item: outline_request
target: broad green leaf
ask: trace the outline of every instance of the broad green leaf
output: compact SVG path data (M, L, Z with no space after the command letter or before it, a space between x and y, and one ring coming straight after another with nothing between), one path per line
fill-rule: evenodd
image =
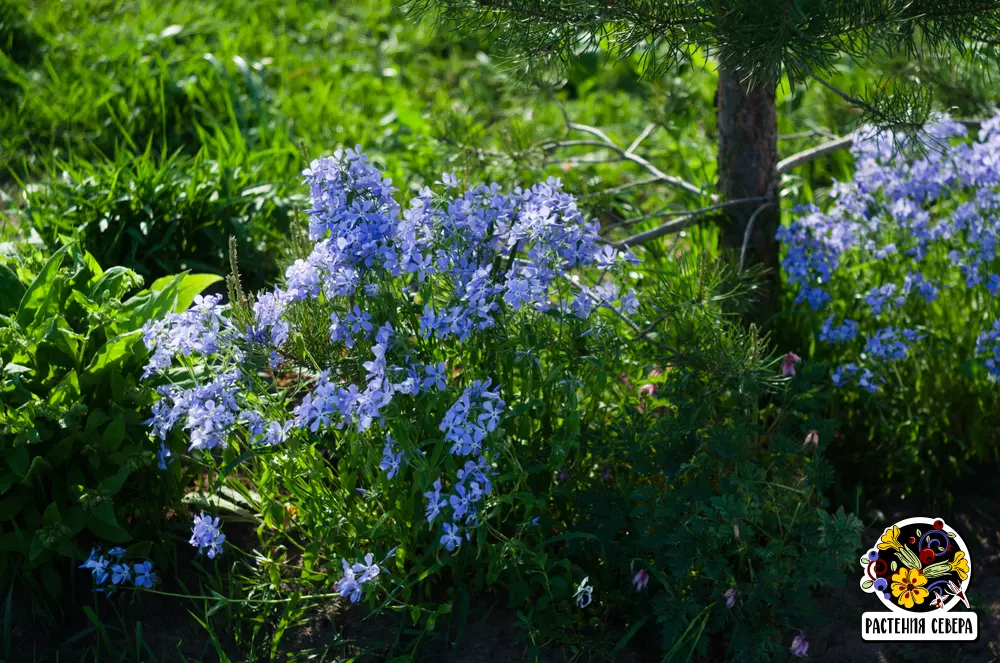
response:
M111 508L110 504L105 504L90 513L87 525L88 529L98 537L116 543L127 542L130 538L127 532L120 526Z
M5 494L18 480L16 476L11 472L7 471L0 475L0 494Z
M14 472L19 479L23 479L29 470L30 461L28 451L24 445L17 445L6 450L3 456L10 470Z
M215 283L222 281L222 277L214 274L189 274L184 276L180 283L177 296L177 302L173 311L180 313L188 309L193 302L196 296Z
M70 506L63 518L63 525L68 528L72 536L76 536L87 524L87 511L80 505Z
M150 293L155 293L160 291L167 287L174 279L185 276L188 272L182 272L181 274L165 276L155 280L148 289Z
M128 477L128 473L124 471L121 471L116 474L103 480L100 484L101 490L112 496L116 495L124 485Z
M108 269L89 289L88 296L94 302L100 303L104 292L109 293L109 297L113 299L120 299L126 290L126 286L134 276L134 272L124 267L119 266L115 266Z
M19 304L25 293L25 288L18 278L15 272L4 264L0 264L0 314L8 315L17 309Z
M105 429L102 435L102 440L107 446L105 450L109 452L116 451L121 445L125 437L125 422L123 414L118 414Z
M55 281L60 267L70 246L64 246L49 258L27 289L21 299L18 307L17 318L18 325L25 329L31 323L37 310L45 301L51 287Z
M211 495L198 491L193 491L185 494L182 499L183 504L191 504L205 508L211 508L216 510L229 512L247 518L252 518L253 514L245 509L230 501L222 498L216 495Z
M78 243L71 240L68 242L69 253L73 260L73 280L76 287L84 287L90 282L99 277L103 274L103 270L94 257L89 251L83 250Z
M85 427L85 431L88 433L92 433L96 428L110 419L110 418L104 410L93 410L89 413Z
M120 320L118 327L120 333L126 333L140 329L147 321L161 318L167 313L173 311L176 301L178 288L183 275L179 275L172 278L168 285L153 293L151 297L136 307L127 320Z
M57 505L53 502L48 505L45 510L43 516L43 525L48 526L61 523L62 519Z
M58 405L67 406L71 405L79 400L81 393L80 383L75 369L71 369L55 387L53 388L49 398L49 403L54 406Z
M0 500L0 522L9 521L16 517L20 512L24 504L25 494L21 492L16 492L11 495Z
M131 355L132 346L142 338L139 330L118 335L110 339L100 348L87 367L85 373L88 378L92 377L109 368L115 368L122 359Z

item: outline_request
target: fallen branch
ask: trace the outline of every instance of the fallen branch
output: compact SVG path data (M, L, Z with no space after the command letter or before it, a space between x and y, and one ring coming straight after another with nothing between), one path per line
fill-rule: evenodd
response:
M822 144L790 156L778 162L776 166L776 174L781 175L801 166L839 150L849 148L853 142L853 135L839 137ZM956 119L955 121L973 130L979 130L983 120L974 119Z
M600 139L596 141L577 140L563 141L552 141L545 145L547 149L557 149L581 145L598 146L608 149L616 153L622 159L635 163L653 175L656 181L660 181L677 187L699 197L706 197L714 202L718 200L717 194L713 194L681 178L666 174L643 157L633 152L641 142L652 133L656 125L648 125L640 135L627 149L620 146L616 143L606 134L598 128L572 121L564 107L558 100L551 90L547 90L550 97L560 110L568 130L586 133Z
M743 204L749 202L769 201L771 197L759 196L725 201L694 210L686 211L673 211L649 215L626 220L615 227L620 227L651 218L670 216L681 216L685 217L662 224L648 231L642 232L613 244L617 249L626 246L635 246L669 234L678 232L691 225L700 221L702 216L709 212L731 206Z
M839 150L849 148L853 141L853 136L847 136L838 138L798 153L791 156L778 162L775 170L778 175L784 174L794 169Z
M749 220L745 231L741 248L738 270L739 273L742 273L743 269L746 251L753 226L759 214L768 207L772 206L772 202L768 201L758 207L752 214Z

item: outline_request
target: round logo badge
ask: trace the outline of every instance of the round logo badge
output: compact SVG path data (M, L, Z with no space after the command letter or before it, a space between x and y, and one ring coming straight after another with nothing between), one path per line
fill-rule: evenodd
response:
M927 613L951 610L960 604L970 608L966 594L972 571L972 562L968 549L959 535L940 518L915 517L900 521L886 528L876 543L860 560L863 573L860 583L862 590L875 595L887 608L898 613Z

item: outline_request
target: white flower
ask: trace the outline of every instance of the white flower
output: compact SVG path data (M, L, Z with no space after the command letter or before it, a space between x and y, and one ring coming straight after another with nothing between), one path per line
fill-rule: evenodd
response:
M577 604L581 609L586 607L592 602L592 597L593 587L588 585L589 576L584 578L573 596Z

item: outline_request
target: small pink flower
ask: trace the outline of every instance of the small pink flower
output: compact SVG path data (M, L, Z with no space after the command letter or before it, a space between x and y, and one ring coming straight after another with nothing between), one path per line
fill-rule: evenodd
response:
M794 638L790 649L793 656L800 657L800 658L805 657L809 646L809 644L805 638L803 633L800 631Z
M801 362L801 358L792 352L788 352L782 360L781 374L784 378L796 375L795 365Z
M817 430L810 430L807 435L803 444L803 448L812 445L814 449L818 448L819 438Z
M655 384L649 383L640 387L639 392L640 396L644 395L652 397L656 393L657 387Z
M635 575L633 579L632 583L635 587L637 591L643 591L646 587L648 583L649 579L649 574L644 569L640 569Z
M736 590L733 588L731 588L724 593L724 597L726 598L726 605L727 609L731 609L735 603L737 594Z

